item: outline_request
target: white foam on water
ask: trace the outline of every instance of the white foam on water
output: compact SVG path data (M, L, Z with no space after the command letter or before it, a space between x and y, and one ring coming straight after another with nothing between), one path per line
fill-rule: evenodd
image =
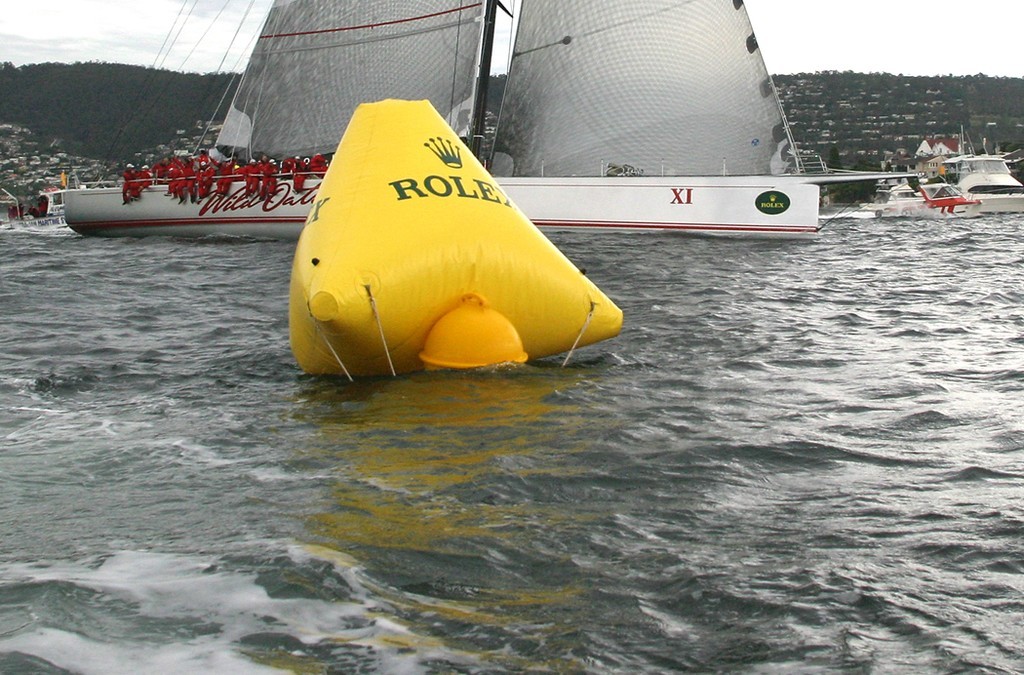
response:
M223 456L216 451L209 447L200 443L186 439L177 439L169 444L175 448L183 459L189 460L189 463L193 463L216 467L233 465L242 462L242 459L230 459Z
M262 666L238 654L224 648L217 641L203 638L189 643L155 646L141 642L130 644L111 644L85 638L79 635L55 629L45 628L0 641L0 649L9 652L18 652L35 656L61 668L85 675L97 674L124 675L143 673L217 673L225 675L235 675L283 672L277 669Z
M398 620L387 616L391 609L384 603L371 599L365 588L359 588L353 568L342 557L334 561L348 581L356 583L355 594L363 603L302 598L271 598L252 574L229 571L215 559L164 553L121 551L105 559L97 568L75 562L50 565L12 565L0 567L0 585L60 582L91 590L123 603L102 603L102 607L129 605L136 613L135 619L183 620L183 629L168 628L165 643L149 631L144 635L106 640L53 626L55 619L40 615L40 608L31 607L35 622L0 637L0 652L21 652L83 675L150 672L173 673L199 672L238 673L275 672L247 658L241 641L248 636L267 633L286 634L310 646L322 643L358 645L369 649L383 671L415 674L424 671L422 658L447 658L448 650L434 641L416 636ZM204 625L203 635L187 635L197 621ZM131 624L133 616L113 618ZM209 627L217 627L217 632L206 634Z

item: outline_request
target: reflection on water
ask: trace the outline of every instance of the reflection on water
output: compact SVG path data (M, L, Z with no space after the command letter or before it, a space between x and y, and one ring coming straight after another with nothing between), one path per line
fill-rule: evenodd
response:
M368 573L375 597L385 599L416 634L442 636L497 631L493 638L475 639L473 649L499 650L511 637L533 646L518 648L519 658L545 645L543 652L571 654L577 640L551 648L575 634L573 617L586 610L585 592L569 555L546 555L537 547L536 533L566 531L604 514L586 513L535 493L539 485L561 482L586 472L574 456L601 432L601 423L577 401L599 373L551 367L527 367L469 372L426 372L403 378L360 381L340 387L333 379L311 382L302 408L316 427L316 443L301 460L328 466L335 476L327 508L309 518L308 529L321 554L330 551L352 556ZM467 648L449 643L449 649Z

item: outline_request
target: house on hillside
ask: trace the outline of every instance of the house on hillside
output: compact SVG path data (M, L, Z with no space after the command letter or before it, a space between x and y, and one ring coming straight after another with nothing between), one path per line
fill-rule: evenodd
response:
M916 173L921 180L926 180L938 177L942 174L942 167L945 155L932 155L924 156L920 155L912 156L902 153L893 157L890 162L893 171L902 172Z
M947 157L961 154L960 147L960 140L957 138L927 138L922 141L915 154L920 157L929 156L940 156Z

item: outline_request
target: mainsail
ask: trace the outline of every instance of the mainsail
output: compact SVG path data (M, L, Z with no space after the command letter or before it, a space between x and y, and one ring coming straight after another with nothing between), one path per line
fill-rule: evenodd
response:
M483 2L452 0L376 0L372 2L340 2L336 0L275 0L216 143L223 153L245 157L265 153L273 158L333 152L357 104L389 98L428 100L461 136L469 132L482 27Z
M743 0L558 0L522 0L509 75L495 143L497 152L510 154L514 169L503 168L497 157L494 171L517 176L589 176L628 173L651 175L762 175L782 173L790 168L793 146L775 90L763 62Z

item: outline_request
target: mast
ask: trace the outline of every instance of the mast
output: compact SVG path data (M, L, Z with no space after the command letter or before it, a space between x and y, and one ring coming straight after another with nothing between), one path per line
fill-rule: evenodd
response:
M496 17L499 0L485 0L484 23L482 36L474 111L471 133L471 149L474 155L480 158L481 147L485 129L487 98L494 38Z

